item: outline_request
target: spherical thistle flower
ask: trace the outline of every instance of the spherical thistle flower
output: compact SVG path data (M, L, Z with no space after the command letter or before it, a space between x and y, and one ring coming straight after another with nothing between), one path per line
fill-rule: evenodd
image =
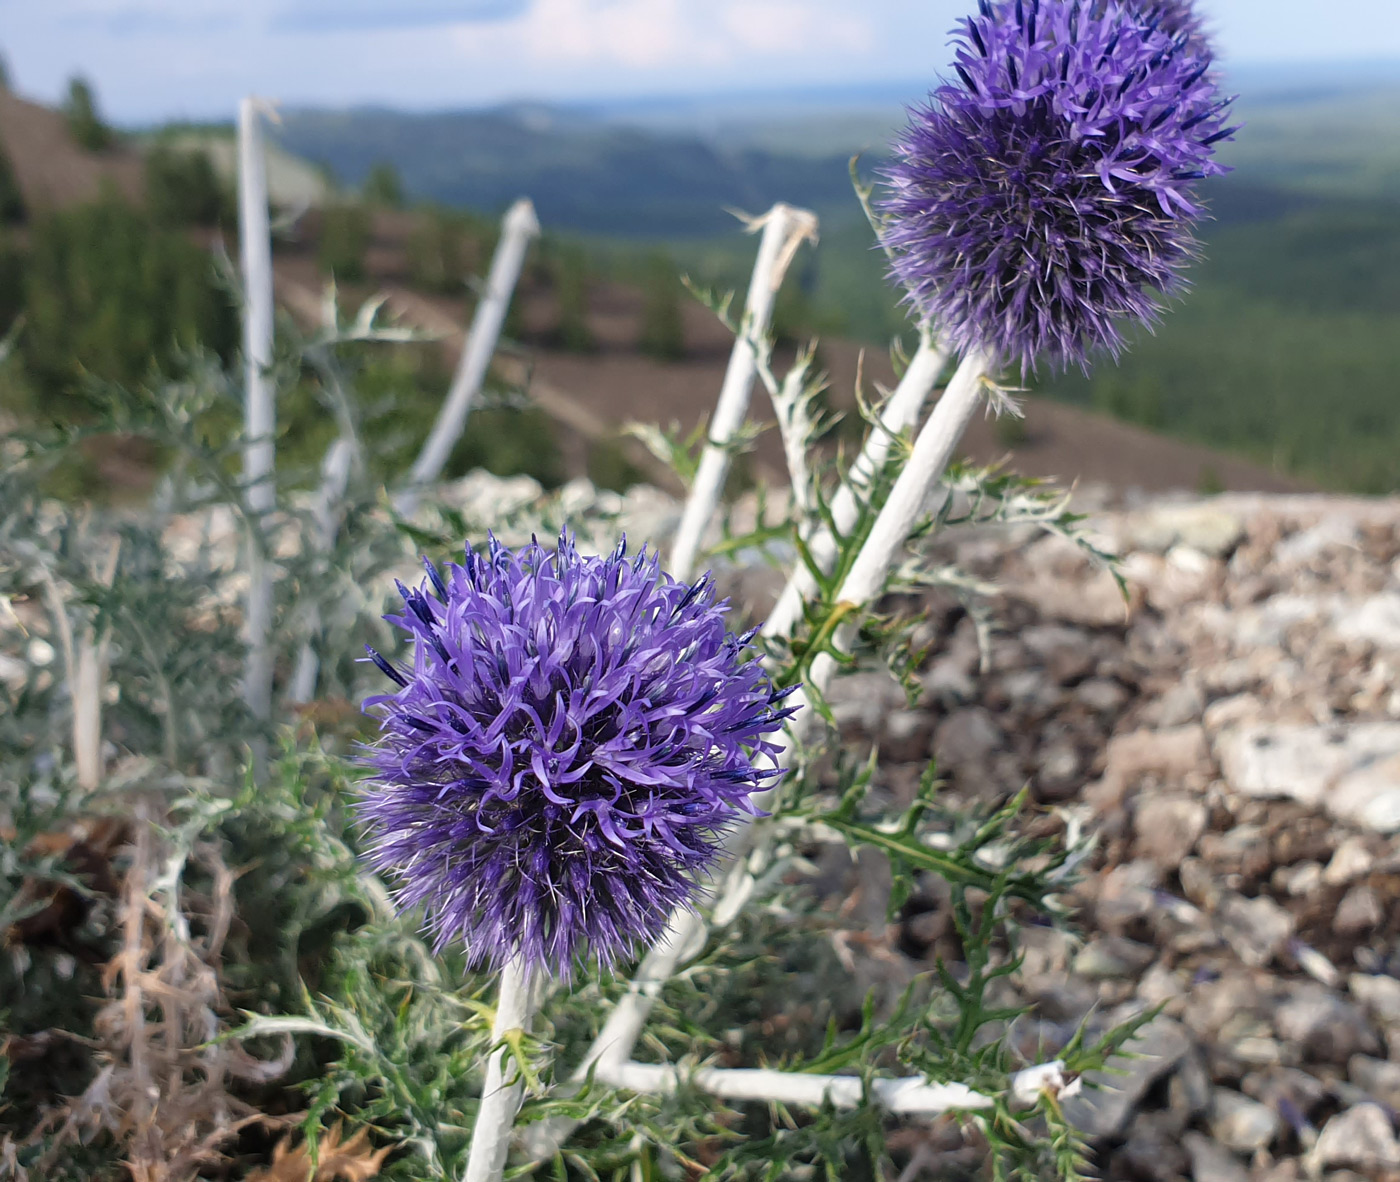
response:
M1174 37L1185 35L1197 50L1214 56L1213 44L1205 19L1192 0L1133 0L1132 8L1137 13L1150 19L1155 12L1162 30Z
M427 581L416 591L399 586L406 611L386 618L405 632L413 650L401 668L371 649L370 657L398 688L364 703L380 720L381 738L364 753L374 776L359 805L373 867L397 878L396 900L403 908L421 907L439 950L460 937L472 967L500 968L517 957L527 969L566 976L587 951L606 969L661 932L674 907L692 902L720 856L722 832L739 816L758 813L750 798L779 773L758 763L780 751L770 736L792 712L747 650L754 633L730 635L708 574L692 585L673 580L645 550L629 560L624 540L609 557L581 556L566 529L552 554L534 542L513 553L492 538L486 557L467 550L464 565L427 566Z
M1176 21L1194 16L1188 5L1100 0L981 0L980 11L955 29L957 81L940 85L926 106L915 108L884 177L885 242L908 299L960 352L980 347L1032 370L1041 359L1057 367L1086 362L1095 348L1118 354L1127 324L1156 322L1163 300L1184 288L1183 270L1199 251L1192 227L1205 213L1194 192L1197 181L1228 170L1213 159L1215 147L1235 130L1224 126L1231 99L1221 97L1206 43Z

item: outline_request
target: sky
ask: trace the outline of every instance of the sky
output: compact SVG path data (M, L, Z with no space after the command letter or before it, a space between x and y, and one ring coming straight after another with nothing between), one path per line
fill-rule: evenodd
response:
M864 85L930 79L948 65L948 31L974 0L0 0L0 44L14 89L39 101L56 102L76 72L93 82L104 114L118 124L136 125L174 118L230 119L241 95L256 94L292 105L341 106L376 104L408 109L444 109L526 99L569 101ZM1223 59L1235 64L1400 60L1400 0L1198 0L1215 27Z

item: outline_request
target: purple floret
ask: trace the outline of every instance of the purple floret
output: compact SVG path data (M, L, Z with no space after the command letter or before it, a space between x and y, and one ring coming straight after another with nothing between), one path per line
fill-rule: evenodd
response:
M692 902L720 856L722 832L740 815L757 813L750 796L771 786L775 771L756 763L780 751L768 738L791 713L747 649L754 633L731 635L708 574L692 585L673 580L645 550L629 560L624 540L609 557L581 556L566 529L554 554L534 542L513 553L492 538L485 558L467 550L464 566L427 567L427 581L415 591L399 586L407 610L386 618L408 633L412 649L400 667L371 650L370 657L400 688L364 703L380 719L381 737L365 754L374 776L359 805L373 867L397 879L396 900L405 909L421 906L438 950L460 938L472 967L500 968L518 955L528 970L567 975L587 951L606 969L659 935L674 907Z
M940 85L925 106L914 108L885 176L886 245L894 252L893 273L922 317L929 317L958 351L987 348L1001 361L1085 366L1094 349L1119 353L1128 324L1156 322L1164 298L1186 286L1182 272L1199 250L1192 228L1205 212L1194 193L1199 180L1228 170L1213 159L1216 145L1234 132L1225 125L1230 100L1221 96L1199 19L1189 4L1112 0L981 0L980 11L955 29L957 81Z

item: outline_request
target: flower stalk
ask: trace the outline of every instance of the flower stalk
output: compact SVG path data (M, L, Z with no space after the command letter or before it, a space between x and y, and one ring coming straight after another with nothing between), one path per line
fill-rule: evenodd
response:
M736 337L709 432L670 553L669 569L674 577L685 580L693 570L703 539L719 502L730 463L730 448L746 417L758 364L758 343L767 336L776 297L795 254L803 241L816 239L818 224L816 214L781 203L749 224L750 231L762 228L759 250L748 291L741 329Z
M273 590L270 563L262 540L267 518L275 508L275 387L271 371L273 357L274 303L269 203L261 120L268 107L256 98L244 98L239 109L239 236L244 290L243 337L245 368L245 431L243 453L243 472L249 515L249 556L250 576L245 615L247 651L243 699L254 717L270 718L274 661L270 645L273 608Z
M480 1107L476 1119L463 1182L500 1182L507 1159L512 1129L523 1098L524 1082L517 1071L512 1079L510 1069L511 1048L502 1044L513 1031L529 1031L534 1009L532 988L521 960L517 958L508 963L501 974L492 1034L493 1050L488 1060Z
M424 490L437 480L463 431L471 409L484 383L531 240L540 233L540 225L532 202L522 197L513 204L503 218L501 234L482 296L478 303L453 380L438 416L404 486L395 499L395 508L403 517L413 516Z
M833 499L830 511L839 531L847 532L854 526L859 515L861 495L867 492L875 475L882 469L895 436L916 422L947 360L946 352L926 329L920 336L920 344L896 388L883 407L878 425L871 432ZM816 590L816 580L805 564L798 564L764 623L762 633L766 637L788 636L802 615L804 601ZM810 554L823 570L829 572L838 552L835 536L824 525L808 540Z

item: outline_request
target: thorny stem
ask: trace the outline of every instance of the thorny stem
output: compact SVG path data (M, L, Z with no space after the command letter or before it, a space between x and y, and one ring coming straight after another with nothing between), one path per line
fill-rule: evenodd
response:
M465 426L470 411L486 377L530 241L541 231L533 204L524 197L511 206L503 219L501 236L488 277L486 289L478 305L452 383L438 417L402 489L395 499L395 508L404 518L414 514L424 489L438 478Z
M945 468L982 395L992 360L980 351L967 355L918 437L909 461L897 480L853 566L837 592L837 600L862 607L879 597L891 567ZM658 994L682 962L701 951L707 931L706 922L695 910L677 909L660 941L652 948L573 1075L574 1084L583 1081L594 1064L607 1079L619 1068L631 1068L630 1056ZM527 1146L535 1161L551 1156L578 1125L565 1117L538 1124L527 1137ZM793 745L810 723L811 710L799 711L790 726L788 744L773 762L777 768L787 768ZM813 665L808 685L822 695L835 670L835 662L824 652ZM725 844L728 851L735 854L746 840L748 826L741 823L728 832ZM788 704L806 705L809 694L799 689ZM730 889L743 889L741 876L730 880ZM764 796L754 798L762 808Z
M336 511L346 492L356 449L353 438L342 436L335 441L327 451L322 464L322 478L315 509L315 534L312 544L327 552L334 546L337 528ZM289 692L290 701L300 703L310 702L315 694L319 663L313 639L320 629L320 612L313 608L307 625L307 637L301 648Z
M250 576L245 623L247 650L243 699L256 719L267 720L271 711L273 658L269 641L274 606L270 564L258 537L275 505L275 389L271 374L274 322L273 280L266 164L260 122L265 105L252 98L243 99L239 110L239 235L245 297L243 335L246 377L243 465L250 519Z
M874 600L885 586L890 569L923 511L932 489L942 477L958 443L981 400L993 362L987 353L975 350L966 356L919 434L909 460L894 485L859 555L843 582L838 597L861 605ZM811 668L811 681L819 687L826 685L835 669L835 658L825 651L818 655ZM849 640L855 625L848 624L838 631L837 646Z
M865 1082L858 1076L819 1075L768 1069L701 1068L690 1073L673 1066L636 1063L605 1062L599 1065L598 1077L611 1085L639 1092L669 1094L685 1084L721 1098L819 1106L829 1102L837 1107L857 1107L865 1097ZM953 1110L968 1110L994 1107L997 1098L976 1092L963 1083L927 1084L922 1077L877 1078L870 1082L870 1098L892 1113L934 1115ZM1060 1098L1077 1092L1078 1076L1067 1080L1062 1060L1023 1069L1011 1079L1011 1097L1023 1105L1031 1105L1045 1088Z
M859 495L867 491L873 478L883 467L894 437L916 421L944 366L948 354L925 332L901 380L882 411L879 423L872 429L862 450L851 466L831 505L831 513L839 531L846 532L855 526L860 510ZM803 602L816 588L815 579L805 564L798 563L761 631L765 637L787 636L801 617ZM809 550L821 569L829 571L837 553L837 542L830 530L823 527L809 540Z
M463 1182L500 1182L506 1163L513 1126L522 1100L524 1083L518 1072L513 1082L507 1082L511 1050L502 1046L492 1052L488 1061L481 1102L476 1119ZM514 960L502 971L492 1036L493 1044L500 1044L511 1031L529 1029L534 1009L532 984L525 975L521 961Z
M704 448L672 547L668 569L676 579L690 579L703 537L720 499L729 464L729 446L746 417L758 360L755 342L766 337L776 296L800 242L816 236L817 220L813 213L780 203L750 225L752 229L762 226L763 232L747 298L741 330L736 339L709 431L709 441Z

